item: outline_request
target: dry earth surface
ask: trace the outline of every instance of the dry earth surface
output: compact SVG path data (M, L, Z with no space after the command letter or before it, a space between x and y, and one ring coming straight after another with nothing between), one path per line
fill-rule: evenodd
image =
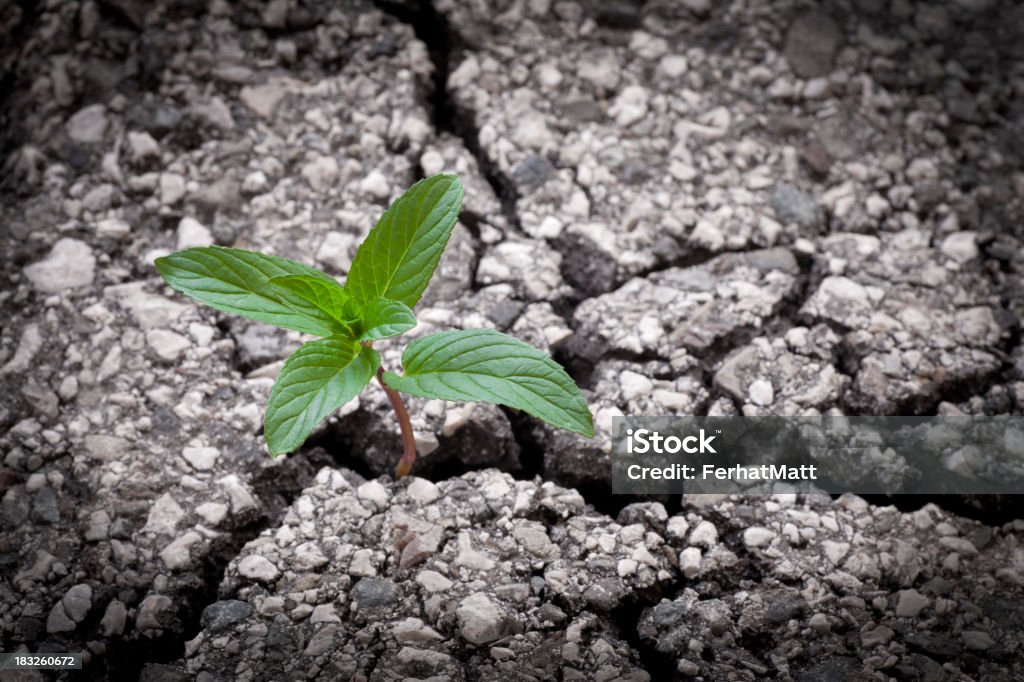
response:
M610 418L623 414L1021 414L1024 407L1024 6L998 0L780 2L756 0L330 2L191 0L0 0L0 587L0 651L86 651L84 678L162 680L797 680L1013 680L1024 655L1024 525L998 500L915 502L781 495L769 498L622 499L609 495ZM262 410L275 374L301 336L215 313L163 287L152 259L185 246L223 244L295 258L343 278L358 243L386 205L419 176L456 171L467 187L463 216L421 309L415 336L454 326L499 328L554 353L586 391L600 433L591 442L494 407L410 400L421 460L411 479L388 478L401 449L385 395L374 387L322 427L299 454L271 461L260 437ZM0 680L50 679L49 673L0 673ZM385 365L399 367L399 351L384 345Z

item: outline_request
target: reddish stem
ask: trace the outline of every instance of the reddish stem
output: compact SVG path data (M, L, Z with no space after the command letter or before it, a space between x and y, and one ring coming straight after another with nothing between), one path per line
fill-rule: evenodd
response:
M383 368L379 367L376 374L377 380L386 393L395 412L400 426L404 452L395 469L395 478L399 479L407 475L410 471L416 458L416 447L410 418L399 393L386 385L383 379Z

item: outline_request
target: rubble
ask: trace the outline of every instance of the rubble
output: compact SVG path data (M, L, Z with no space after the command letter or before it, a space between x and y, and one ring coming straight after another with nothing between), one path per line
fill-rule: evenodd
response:
M0 431L0 638L6 651L83 651L92 677L175 679L202 671L228 678L494 679L837 678L1010 679L1021 645L1020 523L982 525L930 506L908 513L854 499L688 499L627 505L608 496L610 420L622 414L1021 414L1024 409L1024 248L1019 100L1023 10L1011 2L895 3L635 3L517 2L497 11L486 3L381 4L112 2L57 0L36 8L0 1L1 234ZM467 188L465 208L409 338L448 328L494 327L550 351L584 387L598 435L586 440L497 407L410 399L419 456L413 480L395 483L388 478L400 451L397 425L382 392L372 385L287 459L270 460L260 435L263 406L282 360L305 339L204 309L162 287L151 262L176 248L220 243L294 258L344 278L358 244L391 198L422 175L456 171ZM965 500L964 513L1013 513L1006 500ZM380 343L387 369L400 370L399 344Z

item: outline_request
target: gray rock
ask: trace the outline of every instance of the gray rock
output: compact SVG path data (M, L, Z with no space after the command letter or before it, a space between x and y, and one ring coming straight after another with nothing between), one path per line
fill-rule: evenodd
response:
M127 138L129 147L130 157L134 162L139 162L149 158L158 158L160 154L160 147L158 142L149 133L144 131L140 132L128 131Z
M92 104L81 109L69 118L65 126L69 137L74 141L85 144L96 144L102 142L109 123L106 107L101 104Z
M549 161L542 156L534 154L527 157L517 166L513 173L513 177L517 185L528 190L542 186L547 180L553 169Z
M717 257L700 266L666 269L646 277L632 279L614 292L586 300L575 311L576 333L567 346L578 355L593 361L610 350L635 354L653 353L666 360L680 357L680 348L695 354L703 353L719 339L750 326L760 326L758 320L770 316L793 290L798 267L791 253L781 248L743 255L728 254ZM711 296L710 292L740 286L744 293L742 306L734 298ZM700 326L692 322L698 314L703 321Z
M209 229L193 218L186 216L179 222L177 232L177 249L182 250L193 247L200 247L212 245L214 241L213 237Z
M59 400L57 394L51 390L38 384L33 381L29 381L21 390L21 394L31 406L36 414L52 419L56 419L59 413Z
M783 51L793 71L801 78L811 78L828 75L832 71L834 56L842 40L842 34L836 22L824 13L812 10L804 12L797 16L787 31Z
M919 592L913 589L899 591L895 613L899 617L915 618L929 605L930 600Z
M185 511L174 497L169 493L165 493L156 500L149 510L148 519L142 530L162 535L174 536L178 525L185 516Z
M46 631L52 634L75 631L77 625L66 613L64 608L60 602L56 602L50 612L46 624Z
M700 549L693 547L688 547L679 554L679 569L687 579L691 580L698 576L700 572L701 554Z
M289 5L288 0L271 0L264 8L261 17L263 25L268 28L281 29L287 25L288 7Z
M161 202L166 206L171 206L177 204L185 196L186 190L186 182L184 177L178 173L167 172L160 174L159 183L159 193Z
M823 218L821 210L817 202L806 193L794 186L786 184L779 184L772 192L769 198L769 204L779 219L784 222L792 222L815 233L819 232L823 223Z
M252 606L246 602L232 599L215 602L206 607L203 611L200 621L203 627L214 633L227 631L235 625L249 617L253 610Z
M704 520L697 524L690 536L689 540L690 544L707 548L712 548L718 543L718 532L714 524L709 521Z
M101 621L100 628L104 635L108 636L117 636L123 634L127 618L127 607L120 601L115 599L108 604Z
M86 451L92 459L107 461L111 461L119 459L130 447L130 443L124 439L119 437L102 434L90 434L85 437L84 443Z
M983 651L989 649L995 645L993 638L986 632L978 630L966 630L961 633L961 637L967 650Z
M19 342L12 358L0 368L0 375L25 371L29 368L33 359L42 347L43 343L39 325L33 323L25 326L21 333Z
M213 97L206 101L196 101L189 108L189 112L200 124L219 131L230 132L235 128L236 123L227 104L219 97Z
M475 593L463 599L459 604L456 610L460 625L460 634L467 641L473 644L482 645L496 640L502 636L505 625L504 618L499 606L491 601L485 593Z
M277 567L266 558L258 555L249 555L239 562L239 573L243 576L257 581L270 582L276 580L280 573Z
M33 499L33 512L36 518L43 522L51 524L55 524L60 522L61 518L59 507L59 501L57 493L53 488L48 487L44 487L37 492Z
M146 333L146 343L160 359L170 362L176 361L192 346L192 342L184 336L168 330L160 329L154 329Z
M170 570L179 571L184 570L193 566L191 550L193 546L198 545L202 542L202 537L197 532L189 531L177 538L165 547L160 553L160 557Z
M27 500L24 495L18 494L18 491L12 489L6 491L0 503L0 508L5 524L11 527L15 527L23 523L27 518L29 514L29 505Z
M743 539L747 547L752 548L762 547L771 543L776 538L776 533L769 529L760 527L751 527L744 530Z
M564 285L560 272L561 258L559 253L542 243L506 240L490 248L477 265L476 278L478 283L485 286L501 283L512 284L517 295L528 300L548 300L565 294Z
M757 405L764 407L769 406L774 402L774 390L770 381L759 379L751 383L748 392L750 401Z
M886 626L878 626L870 630L861 633L861 641L863 646L868 647L873 647L879 645L885 644L893 639L894 633L892 629Z
M93 591L89 585L83 583L71 587L64 595L62 599L63 608L67 614L75 623L79 623L83 621L92 607Z
M942 242L940 247L943 254L957 262L962 263L968 262L978 257L979 251L976 242L977 237L976 233L967 231L961 231L949 235Z
M175 614L174 601L166 595L156 594L150 594L143 599L138 609L136 617L136 627L143 632L150 631L160 631L172 625L172 620Z
M263 118L269 118L273 117L280 103L295 90L294 82L289 79L273 78L260 85L243 87L239 93L239 97L243 103Z
M352 587L351 597L356 607L362 611L383 608L392 605L398 600L400 593L398 586L393 581L379 578L362 578Z
M337 161L331 156L319 156L305 165L301 170L301 174L315 191L323 192L328 190L337 180L339 172L339 167Z
M51 294L62 293L69 290L88 286L92 284L95 274L96 258L88 244L72 238L61 238L53 247L44 259L24 268L23 273L36 289L44 293Z
M328 624L315 633L302 653L306 656L317 656L322 655L336 648L338 642L342 635L338 626L332 624Z
M784 589L764 594L769 603L764 615L764 620L767 625L777 627L800 619L807 609L807 601L797 590Z
M744 409L754 406L759 409L769 408L773 414L802 414L807 408L826 409L837 403L843 395L849 379L835 370L832 363L833 351L839 340L827 326L820 325L811 329L801 328L790 329L784 340L759 337L726 357L714 376L715 386L733 397L736 401L748 404Z
M97 186L90 190L82 199L82 207L94 213L99 213L108 210L114 203L116 196L116 190L114 186L106 183Z
M816 613L809 619L808 623L812 630L819 635L823 635L828 634L831 630L831 626L826 615L822 613Z
M182 451L182 456L192 467L198 471L208 471L214 468L220 455L219 449L211 447L185 447Z
M131 234L131 225L127 222L119 218L107 218L96 223L95 229L98 236L113 239L123 239L127 237Z

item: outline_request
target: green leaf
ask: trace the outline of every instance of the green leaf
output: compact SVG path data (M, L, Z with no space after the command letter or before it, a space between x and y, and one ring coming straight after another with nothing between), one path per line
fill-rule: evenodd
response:
M351 320L347 318L345 310L346 305L350 300L346 291L335 281L329 281L323 278L306 275L288 275L269 279L272 286L281 288L295 295L312 304L329 315L334 319L349 327Z
M357 395L373 377L380 364L380 355L371 348L362 348L350 336L335 336L305 343L289 357L271 391L264 420L264 435L272 455L277 456L297 449L321 421Z
M358 337L360 341L369 341L387 338L401 334L415 327L417 323L416 319L411 310L403 303L386 299L378 299L368 305L364 313L362 321L362 334Z
M357 251L347 278L346 289L357 303L364 307L376 299L384 298L400 302L413 309L427 286L456 223L463 196L463 187L458 177L453 175L436 175L416 183L386 210Z
M400 376L389 372L384 374L384 382L394 389L422 397L469 401L487 401L516 408L558 427L589 437L593 436L592 416L579 389L565 371L545 353L515 338L493 330L480 329L436 333L414 341L405 349L402 359L404 374Z
M215 309L302 332L323 336L346 331L345 326L314 304L293 293L270 284L272 278L290 275L297 275L333 281L327 275L295 261L245 250L214 246L185 249L155 260L155 265L159 273L171 287Z

